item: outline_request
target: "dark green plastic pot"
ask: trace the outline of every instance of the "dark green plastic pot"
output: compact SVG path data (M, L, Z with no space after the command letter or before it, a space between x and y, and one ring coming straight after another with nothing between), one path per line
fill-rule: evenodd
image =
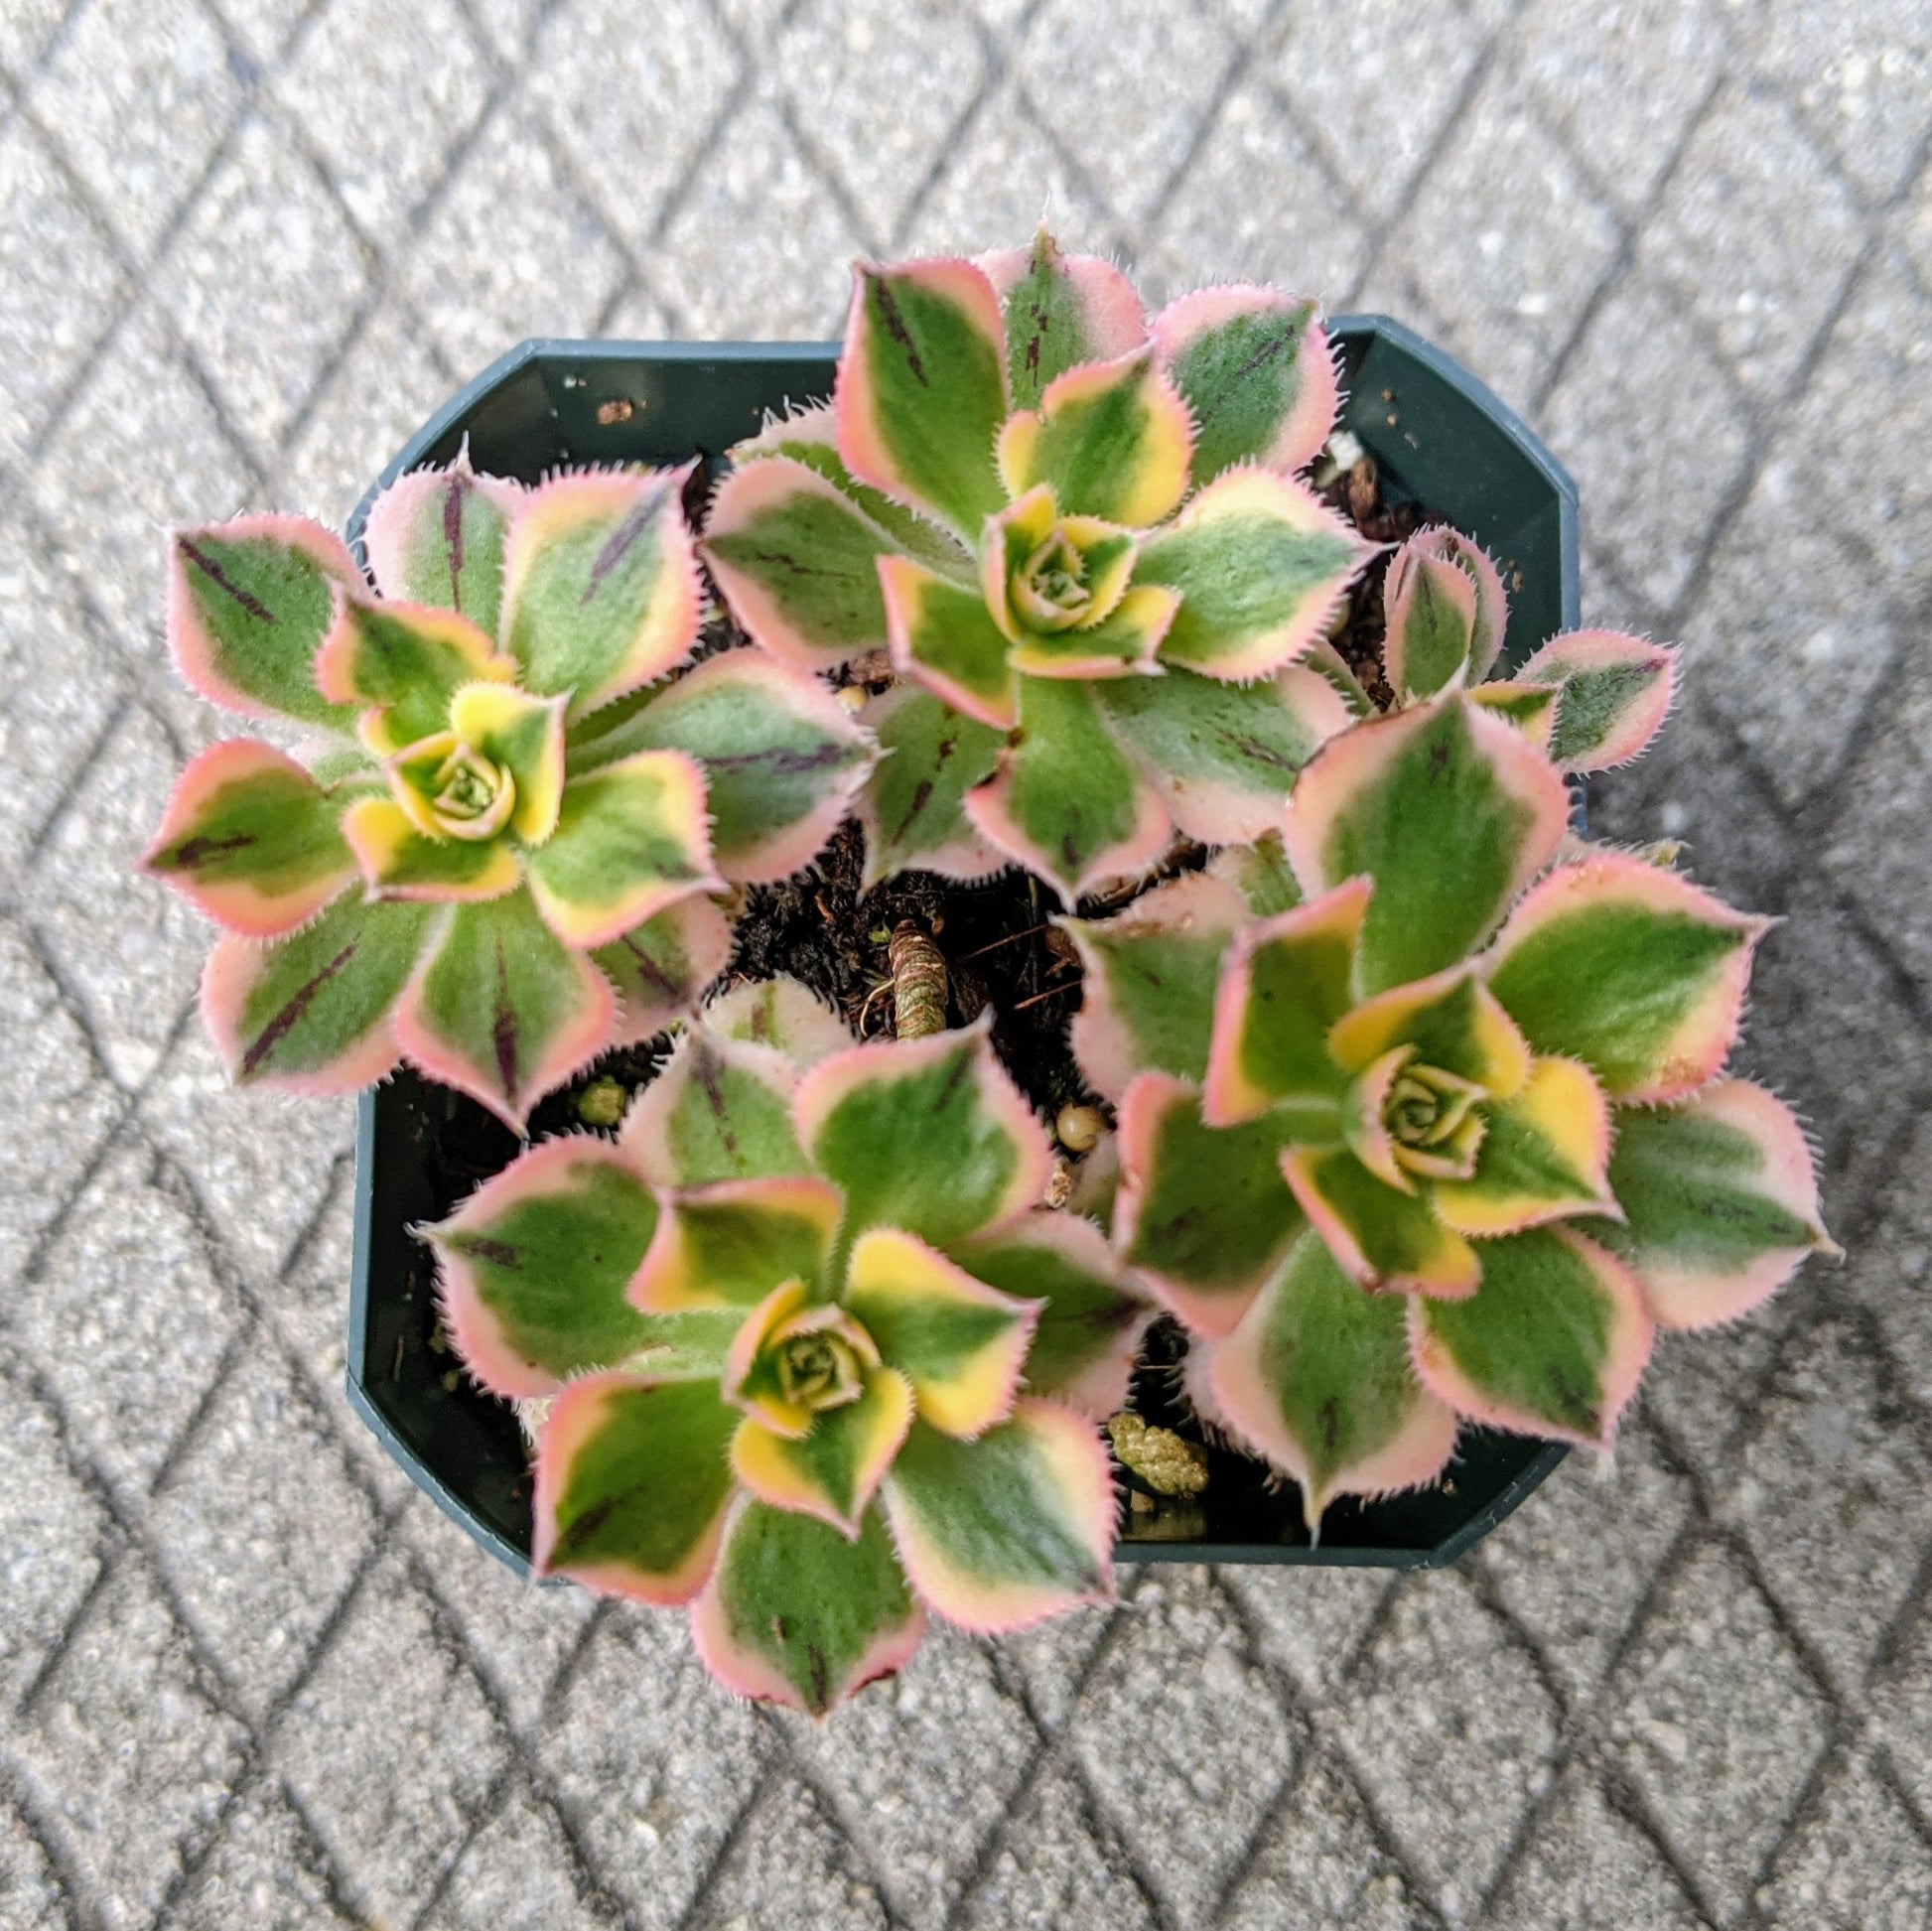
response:
M447 1214L430 1155L440 1128L471 1103L406 1071L360 1099L346 1383L349 1401L412 1479L475 1537L514 1569L528 1571L532 1493L523 1441L509 1409L471 1384L438 1339L431 1258L407 1229ZM408 470L453 460L466 437L477 469L532 482L559 465L628 462L673 465L700 454L712 466L769 412L830 395L838 345L663 345L530 341L508 353L438 411L389 465L350 522L355 541L374 491ZM1572 480L1533 434L1479 382L1405 327L1380 317L1352 317L1331 324L1345 362L1345 424L1378 460L1387 495L1412 499L1481 542L1500 565L1511 599L1505 657L1514 665L1550 635L1580 623L1577 494ZM1467 1429L1446 1479L1430 1489L1369 1504L1339 1502L1326 1514L1319 1548L1310 1547L1293 1486L1271 1490L1254 1462L1221 1455L1197 1514L1129 1519L1118 1554L1125 1561L1199 1561L1426 1568L1451 1563L1512 1511L1563 1458L1561 1446Z

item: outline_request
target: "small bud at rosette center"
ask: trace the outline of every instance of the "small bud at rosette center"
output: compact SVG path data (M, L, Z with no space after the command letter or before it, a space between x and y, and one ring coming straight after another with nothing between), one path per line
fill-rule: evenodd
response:
M439 769L432 803L437 819L449 837L478 840L490 837L502 826L514 805L515 783L508 770L460 744Z
M1013 607L1024 624L1048 634L1069 628L1091 614L1093 601L1085 558L1058 526L1029 557L1016 575L1012 588Z
M858 1399L863 1390L861 1364L854 1346L840 1332L825 1328L792 1336L776 1349L778 1380L786 1399L814 1412L839 1406Z
M1391 1183L1407 1188L1408 1177L1466 1180L1473 1172L1486 1128L1483 1102L1489 1097L1479 1084L1416 1060L1413 1047L1403 1047L1381 1057L1359 1077L1351 1103L1356 1125L1350 1139L1367 1166Z
M485 756L452 732L445 732L415 744L389 763L392 795L420 831L432 838L478 842L489 841L503 831L516 807L516 783L508 766Z

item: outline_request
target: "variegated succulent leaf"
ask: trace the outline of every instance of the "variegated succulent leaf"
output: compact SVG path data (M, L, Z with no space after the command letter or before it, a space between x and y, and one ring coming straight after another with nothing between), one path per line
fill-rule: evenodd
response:
M435 1248L446 1318L467 1367L507 1397L552 1397L536 1449L537 1567L651 1603L688 1603L698 1652L728 1688L819 1714L911 1655L929 1609L978 1632L1014 1628L1107 1592L1115 1498L1092 1419L1119 1402L1151 1307L1132 1287L1098 1226L1038 1204L1048 1172L1047 1138L993 1055L987 1027L863 1046L801 985L780 980L737 987L707 1007L612 1140L575 1135L533 1146L427 1236Z
M1186 404L1195 427L1191 461L1194 482L1204 486L1233 466L1256 463L1289 474L1309 465L1329 439L1341 399L1332 349L1315 317L1314 304L1254 284L1206 288L1180 297L1154 319L1152 334L1163 362Z
M1507 618L1506 598L1497 567L1481 548L1448 526L1436 525L1411 536L1391 557L1383 589L1386 628L1382 654L1387 682L1400 700L1431 697L1449 688L1479 684L1500 654Z
M1349 714L1349 692L1328 674L1297 674L1373 549L1290 474L1325 439L1335 407L1332 362L1310 307L1260 290L1216 291L1205 305L1178 304L1151 330L1126 279L1096 258L1063 255L1043 232L1031 248L986 258L859 267L834 406L772 425L738 451L707 521L702 553L736 618L761 650L799 669L819 671L885 648L900 681L868 715L891 744L859 802L873 881L912 865L967 879L1015 862L1052 885L1064 902L1146 871L1179 834L1225 845L1265 832L1302 762ZM1195 445L1198 423L1213 422L1216 454L1204 467Z
M492 638L498 634L501 612L505 537L527 491L510 480L479 474L471 464L467 437L456 461L447 467L421 469L396 478L371 503L361 532L370 575L384 599L455 610Z
M1190 1390L1205 1414L1300 1482L1311 1531L1334 1495L1379 1493L1433 1479L1451 1449L1457 1419L1601 1447L1609 1442L1660 1326L1695 1327L1735 1317L1785 1281L1808 1252L1827 1250L1809 1145L1782 1101L1721 1072L1735 1037L1760 920L1737 913L1669 870L1566 836L1566 787L1551 756L1462 687L1466 665L1439 695L1331 735L1305 767L1284 811L1284 871L1253 847L1147 896L1111 919L1067 922L1087 972L1071 1041L1089 1082L1118 1105L1121 1177L1112 1238L1121 1263L1191 1331Z
M1664 723L1676 695L1678 656L1673 648L1605 629L1564 633L1544 645L1525 662L1514 679L1521 688L1553 687L1557 694L1546 741L1551 757L1566 773L1585 773L1626 763L1644 752Z

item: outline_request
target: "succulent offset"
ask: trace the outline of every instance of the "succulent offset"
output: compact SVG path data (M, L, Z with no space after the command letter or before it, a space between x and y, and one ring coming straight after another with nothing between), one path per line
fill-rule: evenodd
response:
M344 1091L379 1078L401 1058L478 1098L519 1129L537 1098L610 1046L649 1036L690 1004L725 962L730 927L708 895L795 870L829 837L876 754L870 737L815 680L745 648L687 667L703 618L702 588L679 495L687 473L635 470L561 473L533 489L475 473L465 459L401 478L374 502L364 531L373 587L339 538L302 518L261 515L171 536L168 629L176 665L199 693L241 715L305 726L320 742L301 759L253 739L219 743L188 766L143 863L222 925L203 982L204 1016L234 1077L304 1092Z
M540 1402L534 1558L538 1569L654 1604L688 1604L699 1654L728 1688L817 1713L910 1657L929 1608L969 1630L1008 1630L1109 1592L1115 1506L1109 1463L1093 1421L1119 1405L1150 1307L1125 1281L1098 1226L1036 1205L1050 1167L1046 1137L992 1054L986 1026L862 1046L794 981L743 985L710 1007L632 1105L617 1141L579 1134L538 1143L432 1230L449 1328L470 1371L499 1396Z
M1268 828L1295 769L1349 718L1344 698L1324 672L1305 662L1373 548L1295 476L1326 443L1337 407L1336 371L1311 305L1260 287L1215 287L1181 298L1149 323L1128 280L1099 258L1062 256L1043 233L1030 251L858 269L834 402L777 423L741 448L708 517L702 550L728 603L753 639L796 667L823 669L884 649L902 679L864 713L888 751L860 797L872 880L911 866L969 880L1016 862L1051 884L1068 903L1104 882L1145 874L1180 833L1213 844L1247 841Z
M1186 1388L1203 1416L1298 1479L1311 1533L1332 1498L1417 1486L1443 1471L1462 1421L1606 1446L1661 1328L1697 1328L1744 1314L1829 1240L1821 1225L1811 1152L1796 1119L1772 1093L1725 1073L1763 920L1736 913L1663 865L1573 837L1565 772L1623 760L1641 751L1669 708L1676 665L1668 649L1602 631L1554 638L1510 680L1472 684L1493 662L1503 623L1502 587L1480 552L1447 532L1424 532L1391 564L1384 670L1401 707L1331 738L1299 775L1273 840L1163 886L1108 921L1065 920L1088 969L1072 1044L1089 1080L1118 1105L1121 1181L1113 1228L1120 1257L1191 1333Z

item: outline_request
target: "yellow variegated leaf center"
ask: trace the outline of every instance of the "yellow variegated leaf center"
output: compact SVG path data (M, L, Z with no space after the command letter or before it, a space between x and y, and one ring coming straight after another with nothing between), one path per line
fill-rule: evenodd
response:
M1119 608L1127 592L1140 545L1134 531L1091 515L1061 514L1050 486L1041 483L990 522L982 562L982 585L998 624L1015 643L1095 629Z
M1016 614L1030 627L1051 633L1072 627L1090 614L1093 601L1086 560L1058 525L1031 555L1016 574L1011 593Z
M461 838L489 837L507 817L515 799L514 781L507 769L486 759L468 746L458 745L436 774L433 809L450 836Z
M516 804L516 785L510 769L463 741L455 732L445 732L411 746L389 763L392 791L398 804L422 833L433 838L480 842L493 838L505 827Z
M1470 1117L1479 1090L1433 1067L1411 1065L1396 1078L1383 1109L1384 1120L1398 1146L1414 1150L1438 1148L1455 1139Z
M1408 1190L1408 1176L1436 1179L1468 1179L1472 1174L1485 1132L1484 1103L1489 1097L1480 1084L1416 1060L1414 1047L1402 1046L1380 1057L1357 1079L1350 1110L1355 1124L1349 1137L1362 1161L1391 1183Z
M810 1302L802 1280L775 1290L752 1316L733 1351L738 1364L727 1371L725 1397L782 1436L797 1440L810 1432L815 1416L859 1401L882 1361L879 1349L863 1325L839 1306Z
M786 1400L812 1412L844 1405L858 1399L863 1391L863 1362L852 1338L829 1327L790 1336L778 1347L776 1364L778 1380Z

